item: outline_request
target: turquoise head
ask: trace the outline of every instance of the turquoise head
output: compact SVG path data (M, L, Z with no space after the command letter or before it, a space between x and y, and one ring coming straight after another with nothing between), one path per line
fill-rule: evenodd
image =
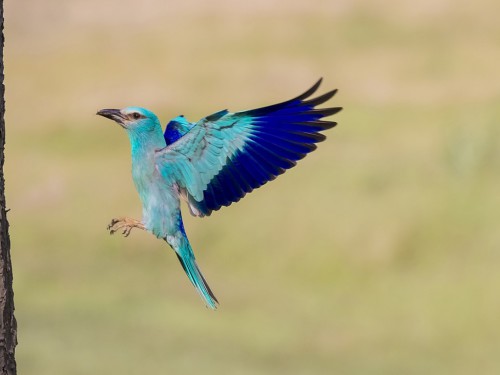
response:
M138 153L148 152L162 148L166 146L165 140L163 136L162 128L159 119L152 111L139 107L128 107L121 109L102 109L96 114L113 120L126 130L131 144L133 157Z
M147 109L139 107L128 107L121 109L103 109L97 112L96 114L113 120L129 132L146 132L155 131L159 128L161 131L161 125L157 116L151 111Z

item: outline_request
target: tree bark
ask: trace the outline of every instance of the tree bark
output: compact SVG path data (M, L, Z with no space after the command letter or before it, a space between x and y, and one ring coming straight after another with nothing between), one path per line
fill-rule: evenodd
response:
M5 123L4 119L5 109L4 63L4 13L3 0L0 0L0 110L0 375L12 375L16 374L15 348L17 343L17 324L14 315L14 296L12 284L13 280L10 250L9 226L6 213L5 188L4 174L3 170L5 155L4 156L5 136Z

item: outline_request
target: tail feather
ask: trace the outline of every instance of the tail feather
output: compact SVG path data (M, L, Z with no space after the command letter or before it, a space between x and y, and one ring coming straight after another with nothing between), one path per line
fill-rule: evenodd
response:
M186 241L182 241L189 247L187 251L181 251L182 256L176 250L176 254L183 268L191 282L197 290L200 295L204 300L207 306L212 309L216 309L219 303L202 274L196 263L193 252L190 247L189 243L186 238Z

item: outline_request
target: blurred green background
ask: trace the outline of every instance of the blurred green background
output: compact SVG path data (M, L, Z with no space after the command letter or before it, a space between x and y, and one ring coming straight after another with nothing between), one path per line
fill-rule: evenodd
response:
M500 2L492 0L468 1L435 0L409 1L193 1L5 0L7 113L6 178L15 284L16 312L19 325L18 368L20 374L146 374L500 374L500 37ZM303 92L321 76L325 78L322 90L340 88L333 103L344 107L327 141L294 169L237 203L201 221L185 212L185 224L200 265L222 305L215 314L205 308L167 245L137 230L128 238L108 235L105 229L111 217L126 215L139 218L142 210L131 180L129 144L121 128L93 114L99 109L137 105L153 109L164 121L183 113L192 121L220 109L243 110L282 101Z

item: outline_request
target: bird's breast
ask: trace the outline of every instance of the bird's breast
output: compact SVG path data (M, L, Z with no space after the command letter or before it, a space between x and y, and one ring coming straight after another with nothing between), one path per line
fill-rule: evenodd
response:
M180 204L177 191L174 187L167 184L165 182L156 168L144 168L133 164L132 172L134 183L139 194L141 200L143 211L143 222L146 228L158 237L164 238L169 234L177 230L177 216L180 209Z

